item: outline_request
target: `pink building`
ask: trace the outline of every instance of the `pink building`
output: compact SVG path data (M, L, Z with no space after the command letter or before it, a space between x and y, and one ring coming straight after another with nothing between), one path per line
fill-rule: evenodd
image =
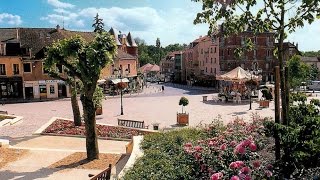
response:
M212 39L208 36L203 36L205 37L200 37L192 42L186 50L184 51L183 56L182 66L183 70L182 77L182 81L186 82L189 84L193 84L195 83L200 85L209 86L216 86L216 82L215 77L220 74L219 55L219 39Z

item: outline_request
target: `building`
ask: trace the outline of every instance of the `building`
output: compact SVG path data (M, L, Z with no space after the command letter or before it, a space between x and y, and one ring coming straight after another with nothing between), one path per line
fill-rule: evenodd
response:
M224 32L223 27L221 24L219 34L219 52L220 66L221 74L225 73L239 66L246 70L254 70L258 71L261 76L262 74L262 80L265 82L274 80L273 73L273 69L275 61L275 57L273 56L273 52L275 48L274 39L274 33L270 32L266 32L255 34L249 30L243 32L236 35L232 35L226 38L223 35ZM234 51L238 48L245 46L245 42L249 37L254 46L253 50L244 52L241 57L237 57Z
M302 56L301 59L304 63L308 64L308 65L316 67L319 71L320 69L320 57L310 57ZM320 78L320 74L318 74L318 81Z
M197 84L207 86L216 86L217 84L215 77L220 74L219 57L219 43L218 39L213 39L208 36L201 36L192 42L189 46L183 53L183 66L182 81L187 82L187 84Z
M295 43L288 42L284 42L283 44L284 54L284 63L288 60L293 56L296 55L300 55L301 57L301 53L298 49L298 44L297 42L295 46ZM277 44L279 43L275 43L275 46L279 45Z
M165 79L166 80L171 80L172 75L173 77L174 71L174 62L175 52L169 52L167 56L160 61L160 73Z
M45 48L50 45L55 41L79 35L86 41L93 41L95 33L91 32L68 31L57 26L56 28L0 28L0 98L23 98L28 99L37 98L35 99L47 98L70 97L70 91L68 86L63 81L52 78L48 75L43 66L43 63L45 55ZM137 76L138 53L137 46L129 32L128 36L115 34L116 40L118 47L118 51L113 63L108 65L102 70L101 77L110 78L114 78L114 68L120 68L128 71L127 78L133 78ZM63 75L63 66L57 65L58 71Z

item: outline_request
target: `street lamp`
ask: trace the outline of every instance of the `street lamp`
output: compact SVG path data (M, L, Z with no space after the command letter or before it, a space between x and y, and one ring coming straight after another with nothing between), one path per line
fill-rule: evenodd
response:
M120 82L122 85L122 80L124 77L123 72L121 68L118 69L120 70L115 69L114 71L116 75L120 78ZM120 91L121 95L120 93L121 103L121 111L120 115L124 115L123 110L123 89L121 86L120 90L122 91ZM125 76L129 75L128 74L128 69L126 69L125 72Z
M252 110L252 99L251 95L252 97L252 93L253 79L252 78L253 74L257 74L261 73L262 70L260 69L257 70L255 69L249 71L251 77L250 82L250 86L249 84L250 88L250 96L249 94L250 103L249 110Z

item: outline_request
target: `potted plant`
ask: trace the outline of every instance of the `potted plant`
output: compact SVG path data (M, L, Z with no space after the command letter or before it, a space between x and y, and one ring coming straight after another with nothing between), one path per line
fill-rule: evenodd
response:
M95 91L93 95L93 100L96 111L96 115L101 115L102 113L102 101L104 98L103 89L101 87L97 86Z
M185 125L189 124L189 114L188 114L185 112L183 112L183 109L185 105L186 107L189 103L188 99L185 97L181 97L179 101L179 105L183 106L182 107L182 113L177 113L177 124L181 125Z
M259 103L260 107L269 107L269 103L271 99L272 101L272 95L270 91L268 90L270 89L264 89L260 92L262 92L262 99L260 99Z

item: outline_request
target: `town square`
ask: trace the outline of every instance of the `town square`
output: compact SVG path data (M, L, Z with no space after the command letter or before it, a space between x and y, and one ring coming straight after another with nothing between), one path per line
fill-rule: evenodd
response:
M120 179L129 180L152 179L201 179L216 180L307 179L320 180L320 47L318 43L320 39L320 0L301 1L283 0L258 1L252 0L183 0L158 2L146 0L136 1L101 1L83 2L72 0L46 0L25 2L21 0L11 0L0 5L0 180L23 179L29 180L38 179Z

